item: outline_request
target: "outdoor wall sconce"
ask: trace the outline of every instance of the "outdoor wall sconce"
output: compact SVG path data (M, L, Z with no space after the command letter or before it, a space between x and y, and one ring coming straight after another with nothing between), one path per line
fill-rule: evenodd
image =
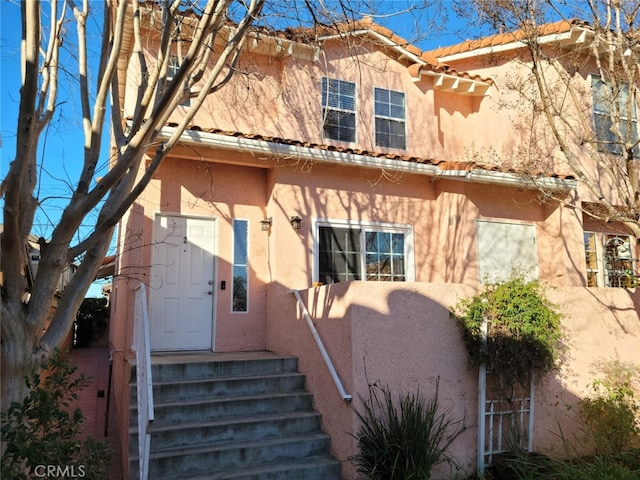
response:
M290 217L290 222L294 230L300 230L302 221L302 218L298 216L294 216Z
M260 221L262 231L269 231L270 228L272 224L272 217L268 217Z

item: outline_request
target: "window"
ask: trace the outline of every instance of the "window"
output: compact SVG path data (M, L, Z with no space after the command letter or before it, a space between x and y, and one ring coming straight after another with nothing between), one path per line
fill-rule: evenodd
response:
M408 271L410 267L409 253L411 231L409 227L354 226L344 226L323 224L318 226L318 278L320 282L328 284L356 280L379 281L403 281L412 280Z
M602 80L599 76L592 76L593 105L595 136L599 151L621 155L625 141L636 142L638 138L637 127L637 116L635 100L629 97L630 91L628 84L619 85L616 92L610 83ZM620 137L612 131L613 123L617 119ZM640 155L640 147L635 153Z
M180 67L180 62L178 56L172 54L169 59L168 71L167 76L167 82L171 81L177 73ZM187 81L185 80L183 87L183 91L184 97L181 101L179 105L181 106L190 107L191 105L190 91L189 86Z
M234 242L233 249L233 263L232 302L232 312L248 312L248 250L247 246L248 236L248 220L233 220L233 227Z
M605 234L590 232L584 232L584 238L586 265L586 278L588 287L597 287L601 286L612 287L629 287L638 281L637 272L635 268L630 237L625 235Z
M610 287L630 287L634 281L634 275L633 262L630 238L627 236L607 235L604 246L604 262L605 284Z
M356 83L322 77L322 105L323 127L323 137L331 139L349 142L356 142Z
M374 88L374 106L375 128L375 141L377 146L401 149L406 149L405 106L405 93L379 88Z
M404 247L405 237L404 233L382 232L365 232L365 238L366 252L365 263L366 279L377 281L405 281L405 258Z
M587 275L587 287L599 287L598 276L598 264L596 243L597 241L595 233L589 232L585 232L584 235L585 256L587 269L586 273Z
M535 226L531 224L512 223L483 220L476 220L478 251L478 259L479 281L491 283L510 279L514 273L524 275L527 280L532 280L539 277Z

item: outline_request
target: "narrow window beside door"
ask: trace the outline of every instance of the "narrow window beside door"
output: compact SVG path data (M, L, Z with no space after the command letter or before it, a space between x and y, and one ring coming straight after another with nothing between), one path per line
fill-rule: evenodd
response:
M233 263L232 301L232 312L247 312L248 308L248 251L247 247L248 235L248 220L233 220L233 227L234 240Z

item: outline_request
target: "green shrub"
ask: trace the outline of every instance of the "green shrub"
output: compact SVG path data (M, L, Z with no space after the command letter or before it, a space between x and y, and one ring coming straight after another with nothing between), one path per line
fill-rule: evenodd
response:
M541 375L555 368L562 350L562 334L560 324L561 315L556 311L556 306L549 302L542 284L538 280L526 281L523 276L516 276L509 281L487 285L484 292L470 299L461 300L452 309L452 314L458 322L469 356L470 363L475 366L483 363L499 377L499 384L510 388L514 385L528 386L532 373ZM488 323L486 343L483 334L483 325L486 319Z
M615 361L604 364L601 368L605 378L595 380L591 385L591 394L579 402L579 411L591 435L597 454L608 455L619 452L623 452L640 445L640 369L637 365Z
M605 457L599 456L563 459L553 458L536 455L532 456L523 453L507 460L510 473L509 479L516 480L640 480L640 472L631 460L622 456L615 456ZM635 452L636 461L639 452Z
M446 461L452 461L445 452L462 430L461 421L454 421L449 418L450 411L439 412L438 391L438 383L433 398L426 401L420 392L401 396L395 402L389 387L373 383L369 388L369 398L360 397L364 407L363 412L355 411L362 424L356 436L359 446L359 453L349 459L355 463L358 472L364 474L371 480L425 480L430 478L433 467Z
M1 463L3 480L24 479L42 477L47 468L55 468L58 473L80 476L86 479L106 479L110 457L108 444L91 439L79 440L84 418L79 408L71 409L72 402L77 400L79 392L89 383L84 375L73 376L77 367L70 365L65 355L57 350L50 358L41 364L40 369L34 369L25 380L30 392L22 403L14 402L7 412L2 412L2 425L0 429L4 451Z

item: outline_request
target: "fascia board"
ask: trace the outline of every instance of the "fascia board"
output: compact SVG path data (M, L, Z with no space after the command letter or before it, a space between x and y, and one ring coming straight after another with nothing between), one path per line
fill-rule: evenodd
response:
M521 49L527 47L527 42L520 40L501 45L489 46L455 54L439 57L438 60L443 63L505 52ZM548 44L557 43L564 46L568 46L572 44L585 44L589 35L594 35L591 30L580 27L573 27L570 31L540 37L539 44L543 45Z
M412 162L404 162L393 159L383 158L345 152L342 152L290 145L213 133L187 130L182 135L180 142L194 146L198 146L250 153L256 155L262 155L272 157L280 157L288 159L297 159L325 163L364 167L430 175L434 175L439 168L435 165ZM173 127L164 127L159 134L163 138L169 138L175 130Z
M462 181L505 186L517 188L532 189L536 189L540 188L554 190L572 190L577 188L577 181L570 179L564 179L552 177L524 177L515 173L491 171L489 170L473 169L471 170L438 170L436 177L451 179Z

